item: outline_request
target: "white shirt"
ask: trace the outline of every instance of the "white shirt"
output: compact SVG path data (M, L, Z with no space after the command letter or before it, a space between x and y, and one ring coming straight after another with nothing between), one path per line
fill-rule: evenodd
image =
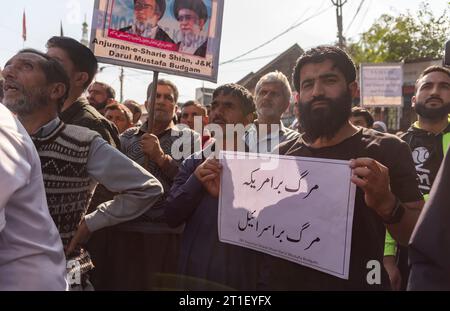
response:
M5 220L4 209L0 209L0 233L4 228L6 223Z
M0 104L0 213L4 215L4 226L0 233L0 290L67 290L66 273L66 264L61 239L48 210L39 157L32 141L21 124L6 107Z
M293 130L289 129L284 126L282 122L278 124L259 124L256 120L254 124L253 122L246 130L245 142L249 148L249 151L255 153L271 153L277 149L278 145L286 141L298 138L300 134ZM270 126L271 130L269 134L267 133ZM259 125L260 127L258 131Z

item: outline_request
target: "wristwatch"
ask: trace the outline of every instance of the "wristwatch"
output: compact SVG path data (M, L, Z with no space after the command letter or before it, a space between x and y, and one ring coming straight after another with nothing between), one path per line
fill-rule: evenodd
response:
M391 213L391 214L388 219L383 219L383 222L386 224L396 224L400 222L405 212L405 209L402 204L398 198L396 198L395 206Z

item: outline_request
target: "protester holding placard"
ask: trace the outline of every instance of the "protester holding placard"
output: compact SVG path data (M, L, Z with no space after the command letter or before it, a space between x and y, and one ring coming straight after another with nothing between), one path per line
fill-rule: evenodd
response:
M148 212L134 221L126 223L116 228L109 236L109 241L112 245L109 263L109 267L117 267L114 272L110 274L106 285L109 290L152 290L160 288L167 288L171 286L168 282L176 271L180 244L181 234L183 227L169 228L164 220L164 199L172 184L182 161L194 152L195 145L200 149L200 136L188 128L178 129L173 122L179 93L175 84L169 80L159 79L156 86L156 97L153 129L148 127L150 123L146 122L139 128L130 128L121 135L121 142L122 152L142 166L160 181L163 186L165 194ZM153 90L153 84L150 84L147 91L146 109L150 110L150 101Z
M181 166L167 199L166 216L169 225L174 226L186 224L182 239L178 273L180 274L178 286L187 290L222 290L226 289L245 290L256 290L260 270L260 254L248 249L220 242L218 238L218 201L220 178L220 167L217 160L212 157L205 159L205 157L212 156L214 152L228 148L236 148L237 139L243 139L234 132L229 136L226 130L227 126L240 126L244 132L244 127L252 122L255 109L253 97L247 89L235 84L226 84L217 88L213 94L212 108L210 117L211 123L223 130L215 133L216 143L210 145L201 153L197 153L188 158ZM234 143L228 145L226 141Z
M305 132L298 140L285 143L280 145L280 154L299 156L348 160L353 170L352 182L358 186L355 202L349 280L344 280L284 260L269 258L271 270L269 283L272 289L291 290L377 290L390 288L388 276L382 265L385 232L387 228L394 237L403 244L407 243L423 204L422 197L418 189L413 162L407 145L394 136L377 132L369 129L357 128L349 123L352 97L357 87L355 66L349 56L341 49L331 46L320 46L305 52L299 59L294 69L293 81L298 92L298 103L300 111L300 120ZM379 273L371 280L369 267L374 261L378 263L375 268Z

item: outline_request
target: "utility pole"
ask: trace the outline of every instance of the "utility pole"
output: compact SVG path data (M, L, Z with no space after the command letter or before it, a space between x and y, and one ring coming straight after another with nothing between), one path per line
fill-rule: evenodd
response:
M343 25L342 20L343 22L342 14L342 10L343 4L344 6L347 1L347 0L344 1L340 0L331 0L332 4L337 7L336 8L337 25L338 31L337 38L338 36L338 45L341 49L345 48L345 39L343 36Z
M120 103L124 102L123 101L123 92L124 76L124 69L125 68L121 67L120 76L119 75L120 87Z

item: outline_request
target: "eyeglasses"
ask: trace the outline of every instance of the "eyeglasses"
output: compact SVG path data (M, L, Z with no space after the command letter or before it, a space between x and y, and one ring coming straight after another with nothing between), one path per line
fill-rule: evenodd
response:
M173 102L174 101L174 97L172 95L168 94L163 94L157 93L156 96L157 100L158 99L164 98L162 99L166 100Z
M178 20L179 22L188 21L186 22L198 20L196 16L187 14L188 15L178 15L177 21Z

